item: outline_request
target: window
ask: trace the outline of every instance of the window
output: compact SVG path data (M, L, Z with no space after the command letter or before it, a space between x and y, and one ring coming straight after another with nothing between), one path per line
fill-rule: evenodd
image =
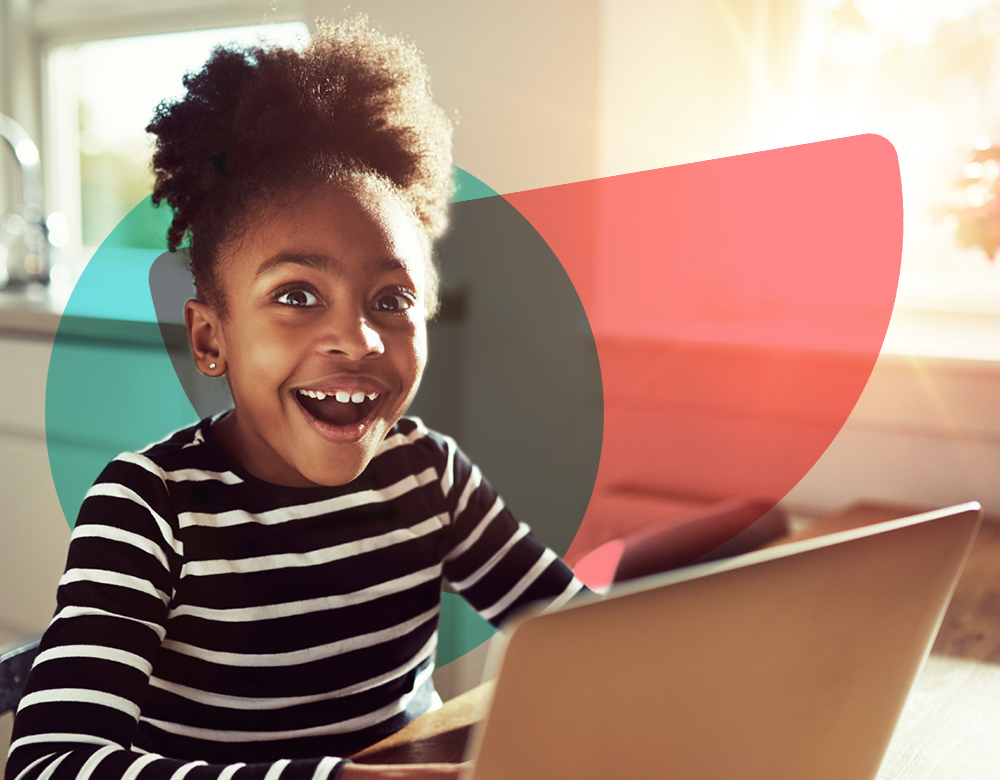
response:
M56 172L52 202L54 209L66 215L70 234L53 274L53 287L69 290L91 255L127 212L151 192L153 180L150 168L151 140L144 130L160 101L183 95L183 74L200 68L216 45L228 43L252 44L262 41L295 47L309 32L305 23L291 23L133 37L65 44L51 49L47 58L47 72L50 155Z
M787 144L875 131L892 141L898 153L902 179L905 225L901 275L893 326L887 344L893 351L953 355L976 340L974 331L1000 315L1000 259L992 262L982 249L959 246L954 209L983 204L1000 172L996 164L969 165L974 151L1000 143L1000 3L985 0L802 0L799 65ZM997 340L993 330L983 336Z

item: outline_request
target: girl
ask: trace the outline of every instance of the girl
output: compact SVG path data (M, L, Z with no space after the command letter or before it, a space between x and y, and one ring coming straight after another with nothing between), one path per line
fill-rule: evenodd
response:
M280 49L217 50L200 73L186 78L187 96L160 107L148 130L156 135L154 202L165 200L175 209L168 244L175 250L187 234L198 297L185 308L194 361L209 376L225 376L232 391L234 410L175 433L142 452L120 455L101 475L81 508L52 620L17 714L7 772L9 780L267 778L456 777L456 766L379 767L350 764L341 758L381 739L440 703L431 681L442 576L494 625L531 600L566 601L583 588L561 561L518 524L454 442L403 416L419 385L427 354L426 322L437 310L437 277L430 250L444 229L451 182L450 124L430 97L426 73L414 47L373 32L361 18L335 27L322 26L303 53Z

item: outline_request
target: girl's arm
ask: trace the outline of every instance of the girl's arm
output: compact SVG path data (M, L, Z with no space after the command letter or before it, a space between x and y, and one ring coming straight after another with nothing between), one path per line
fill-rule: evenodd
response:
M322 757L259 763L215 763L159 757L132 749L154 661L165 635L165 623L182 552L162 477L137 465L134 461L112 463L89 493L73 535L65 573L60 582L55 616L46 632L16 715L6 771L6 780L135 780L141 773L141 780L236 780L255 778L270 780L334 780L345 763L338 758Z
M511 615L529 603L548 601L551 608L557 608L576 596L589 591L558 556L535 538L526 525L515 520L491 486L451 439L433 434L434 438L443 449L446 465L443 471L442 487L452 524L452 546L445 559L444 574L451 584L480 614L498 627Z

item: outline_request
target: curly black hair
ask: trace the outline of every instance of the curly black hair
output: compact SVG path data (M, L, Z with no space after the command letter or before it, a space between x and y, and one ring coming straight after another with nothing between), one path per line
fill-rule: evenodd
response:
M321 21L303 52L278 47L216 48L200 72L184 76L185 97L161 103L146 130L157 137L152 163L156 179L152 202L167 201L175 213L167 235L169 248L174 251L190 232L190 260L198 297L225 313L217 266L220 248L240 236L256 206L297 186L321 182L347 183L365 179L395 192L433 242L447 227L447 208L452 189L452 124L431 96L428 75L416 47L373 29L363 14L335 26ZM437 274L431 261L429 312L436 308Z

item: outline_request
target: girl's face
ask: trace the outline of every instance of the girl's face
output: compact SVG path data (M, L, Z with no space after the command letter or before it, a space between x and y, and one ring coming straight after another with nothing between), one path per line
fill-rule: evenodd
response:
M339 485L353 480L365 469L393 425L400 419L416 394L426 360L426 246L412 218L392 196L361 194L337 185L316 186L279 205L265 207L252 221L248 230L219 258L222 293L226 302L225 318L202 302L188 302L187 321L197 363L208 374L226 373L236 410L218 423L217 429L224 446L252 474L271 483L294 486Z

